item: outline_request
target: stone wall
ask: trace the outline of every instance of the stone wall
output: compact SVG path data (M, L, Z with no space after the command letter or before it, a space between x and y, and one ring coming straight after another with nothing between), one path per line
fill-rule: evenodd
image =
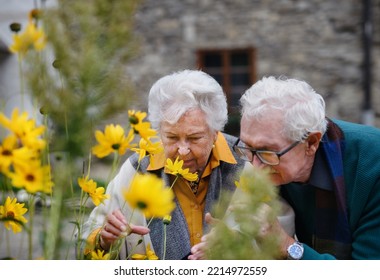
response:
M257 79L270 75L285 75L306 80L326 98L328 115L355 122L362 122L362 104L364 96L363 79L362 10L362 1L354 0L268 0L264 1L252 0L144 0L136 16L136 32L140 38L140 54L127 66L139 93L142 97L140 107L145 108L147 92L154 81L165 74L182 69L196 67L196 50L202 48L227 48L250 47L256 48ZM380 40L379 31L380 0L373 0L372 5L374 28L372 101L376 116L375 125L380 127L380 78L378 74L380 69Z
M362 122L362 107L364 95L363 84L362 1L357 0L171 0L142 0L139 10L135 17L136 33L140 41L140 52L127 66L128 73L136 87L136 92L140 102L136 104L136 109L146 109L148 91L153 82L163 75L185 68L196 68L196 50L204 48L227 48L254 47L256 51L256 70L257 78L269 75L284 75L306 80L326 98L328 115L356 122ZM0 58L0 103L9 105L16 95L14 93L19 87L17 73L17 58L5 52L10 41L9 22L23 18L32 5L21 0L12 0L12 5L4 5L4 10L0 11L0 38L3 54ZM374 125L380 127L380 0L372 0L373 30L372 68L373 72L372 93L372 103L375 115ZM125 115L121 115L121 121L125 122Z

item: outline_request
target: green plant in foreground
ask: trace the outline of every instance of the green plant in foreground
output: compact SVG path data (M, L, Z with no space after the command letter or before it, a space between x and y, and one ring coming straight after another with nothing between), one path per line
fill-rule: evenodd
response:
M244 170L239 182L236 183L238 187L231 200L224 196L215 209L216 217L221 216L224 209L228 208L222 219L215 223L212 228L208 242L208 250L207 255L208 259L241 260L255 260L276 259L278 253L279 243L277 235L273 232L267 231L276 220L279 212L279 205L277 189L270 181L267 175L264 171L249 168Z

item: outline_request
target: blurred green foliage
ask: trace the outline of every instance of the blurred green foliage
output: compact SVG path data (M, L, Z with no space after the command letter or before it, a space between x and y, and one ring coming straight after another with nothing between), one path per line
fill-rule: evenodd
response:
M244 170L240 179L238 188L232 197L224 196L221 201L214 210L216 217L221 217L220 220L213 225L208 242L208 250L207 255L208 259L221 260L272 260L278 257L280 240L275 232L270 230L272 225L276 222L277 216L280 212L280 206L278 198L278 190L271 182L265 171L252 168ZM226 213L222 212L227 208Z
M50 127L52 150L69 152L71 157L82 156L89 152L95 128L101 123L110 120L119 113L125 112L134 101L134 90L125 72L125 64L138 52L138 42L133 34L133 16L140 1L109 0L88 0L84 1L68 0L59 0L56 9L45 9L38 24L42 24L47 35L48 41L48 50L39 56L35 55L28 57L26 72L28 85L42 112L47 118Z

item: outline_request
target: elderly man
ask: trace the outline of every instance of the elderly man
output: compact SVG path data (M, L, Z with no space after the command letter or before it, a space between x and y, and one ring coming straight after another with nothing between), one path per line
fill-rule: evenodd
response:
M315 92L309 84L301 80L270 77L265 77L249 88L241 98L242 114L240 138L234 148L244 160L251 162L255 167L267 169L273 182L280 187L281 196L294 208L296 235L290 236L280 229L282 237L281 256L286 259L380 259L380 149L377 144L380 140L380 130L372 127L326 118L325 113L325 103L321 95Z

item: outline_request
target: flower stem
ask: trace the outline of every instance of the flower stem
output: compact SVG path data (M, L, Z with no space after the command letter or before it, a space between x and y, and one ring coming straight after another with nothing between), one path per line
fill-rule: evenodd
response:
M168 225L164 224L164 242L163 247L164 245L163 254L163 258L161 259L165 260L166 252L167 235L167 226Z
M29 201L29 220L30 230L28 233L28 259L31 260L32 260L33 254L33 230L34 218L35 208L34 199L34 195L31 195Z
M117 152L115 152L114 155L114 157L111 171L107 180L108 183L112 177L113 177L116 170L118 166L119 156Z
M20 85L21 103L21 108L23 112L25 106L24 105L24 80L23 73L22 60L22 56L19 52L18 57L18 61L20 80Z
M174 186L179 177L179 175L177 175L174 180L170 187L171 190Z

